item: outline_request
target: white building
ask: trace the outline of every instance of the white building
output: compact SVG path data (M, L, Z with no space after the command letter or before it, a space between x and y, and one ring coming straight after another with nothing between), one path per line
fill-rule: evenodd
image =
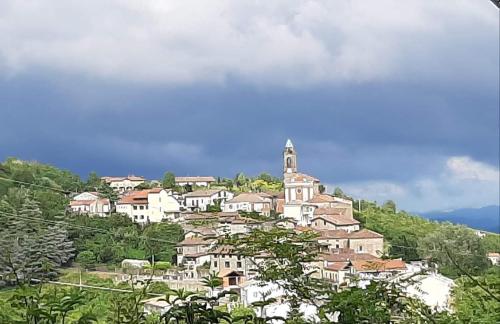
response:
M409 285L404 288L405 292L409 295L418 298L431 308L434 308L438 311L450 311L451 299L451 291L455 284L452 279L448 278L437 273L430 273L432 274L419 275L412 277Z
M492 252L491 252L487 254L487 257L489 261L490 261L492 265L500 265L500 253Z
M72 211L78 213L92 214L94 215L105 216L110 213L111 209L111 203L109 199L100 197L99 193L95 192L83 192L83 193L76 195L70 202L69 206Z
M122 193L134 190L137 186L145 182L145 178L138 176L131 175L124 177L109 177L111 176L102 177L101 180L108 184L111 188L117 192Z
M178 217L180 213L180 205L178 201L165 190L160 188L151 189L131 192L124 196L116 203L116 211L119 213L125 213L133 220L138 223L159 222L168 219L174 219Z
M247 212L256 212L263 215L269 216L273 203L272 199L269 195L258 193L242 193L229 200L224 203L224 212L244 211Z
M210 176L186 176L182 177L175 177L175 184L179 186L183 186L187 185L205 187L209 187L212 183L216 181L214 177Z
M223 207L224 202L233 198L234 194L228 191L219 189L214 189L210 190L199 190L188 193L184 196L184 207L192 211L206 211L208 205L215 205L219 202Z

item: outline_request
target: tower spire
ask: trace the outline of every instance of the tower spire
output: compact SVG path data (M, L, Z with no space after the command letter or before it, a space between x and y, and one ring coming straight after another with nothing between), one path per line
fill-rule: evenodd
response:
M284 173L296 173L297 171L297 161L296 152L293 145L292 141L289 139L287 139L283 155L284 164L283 167Z

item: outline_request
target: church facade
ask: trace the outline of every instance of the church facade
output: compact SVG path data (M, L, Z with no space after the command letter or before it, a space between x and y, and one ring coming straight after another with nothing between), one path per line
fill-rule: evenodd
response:
M291 140L288 138L283 153L284 195L285 200L283 210L283 217L295 220L299 226L310 226L315 216L315 212L319 207L323 210L327 209L328 213L345 219L352 218L352 202L348 200L343 199L320 193L320 180L312 176L298 172L297 161L297 152Z

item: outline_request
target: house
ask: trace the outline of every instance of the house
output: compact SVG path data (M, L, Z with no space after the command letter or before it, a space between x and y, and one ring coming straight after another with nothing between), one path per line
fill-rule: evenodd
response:
M490 261L492 265L500 265L500 253L492 252L491 252L487 254L487 257L489 261Z
M327 252L331 250L345 249L349 247L349 232L342 230L324 230L319 232L319 236L317 239L318 243L323 247L325 247Z
M350 261L351 267L351 273L355 275L363 281L368 280L377 280L391 278L398 274L406 272L407 268L405 262L399 259L390 259L386 260L378 259L373 260L354 260Z
M177 265L184 268L184 277L188 279L193 279L198 278L197 268L206 264L210 263L210 258L209 251L215 244L217 240L211 239L206 239L195 237L190 237L185 239L177 244Z
M110 200L106 198L102 198L97 192L84 192L75 196L70 202L69 207L73 212L97 215L101 216L105 216L110 213L111 209L111 204Z
M175 184L178 186L184 186L188 185L190 186L207 187L211 187L209 186L217 180L214 177L210 176L185 176L183 177L175 177Z
M101 180L108 184L112 189L119 193L123 193L134 190L137 186L145 182L145 177L130 175L125 177L111 177L109 176L101 177Z
M179 217L180 209L180 205L176 199L170 195L169 195L167 191L161 188L150 189L130 192L124 196L116 203L116 212L127 214L133 220L138 223L160 222L166 219L174 219Z
M236 215L237 216L225 217L219 217L218 220L217 231L218 235L223 235L228 234L232 235L237 234L243 234L248 233L252 230L257 228L261 228L263 226L263 222L251 218L243 217Z
M258 261L253 257L251 258L242 256L235 252L233 247L229 246L219 246L210 252L210 272L221 273L228 270L235 270L241 272L246 278L250 278L254 277L257 273L256 264Z
M225 269L217 274L218 277L222 279L223 285L222 283L222 288L225 290L231 290L239 292L240 290L240 285L244 283L246 279L244 275L241 271L233 270L229 269Z
M374 256L380 256L383 251L383 235L367 229L361 229L363 230L349 233L349 248L359 253L366 253L370 254Z
M193 211L207 211L207 206L212 205L213 206L219 204L223 205L224 202L233 198L234 194L228 191L220 189L199 190L188 193L184 196L184 205L186 209Z
M324 230L332 230L339 229L351 232L359 230L359 222L353 218L343 213L343 211L335 208L316 208L314 211L314 216L311 220L311 227L315 229Z
M229 200L224 203L224 211L227 212L239 211L252 212L256 212L265 216L269 216L272 208L273 201L271 196L261 193L242 193Z

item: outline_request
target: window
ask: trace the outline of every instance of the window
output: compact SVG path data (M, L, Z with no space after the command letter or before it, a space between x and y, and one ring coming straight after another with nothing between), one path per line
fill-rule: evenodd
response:
M325 227L327 224L326 220L323 221Z
M137 214L136 216L135 214L134 219L137 220L138 218Z
M140 215L140 218L141 220L144 219L144 215Z
M358 249L360 251L364 250L362 249L364 248L360 245Z
M243 262L239 261L237 263L237 268L242 268L242 263Z
M148 210L148 205L147 206L146 204L145 209Z
M144 206L140 205L142 206L139 206L139 209L142 210L144 209Z
M137 206L134 205L133 208L135 210L137 210Z
M237 260L241 260L241 256L239 254L237 257Z
M335 245L336 249L339 249L340 247L340 245L338 243Z
M217 268L218 266L218 265L217 261L214 261L213 263L213 267Z
M230 268L230 262L229 261L225 261L224 263L224 267L226 268Z

